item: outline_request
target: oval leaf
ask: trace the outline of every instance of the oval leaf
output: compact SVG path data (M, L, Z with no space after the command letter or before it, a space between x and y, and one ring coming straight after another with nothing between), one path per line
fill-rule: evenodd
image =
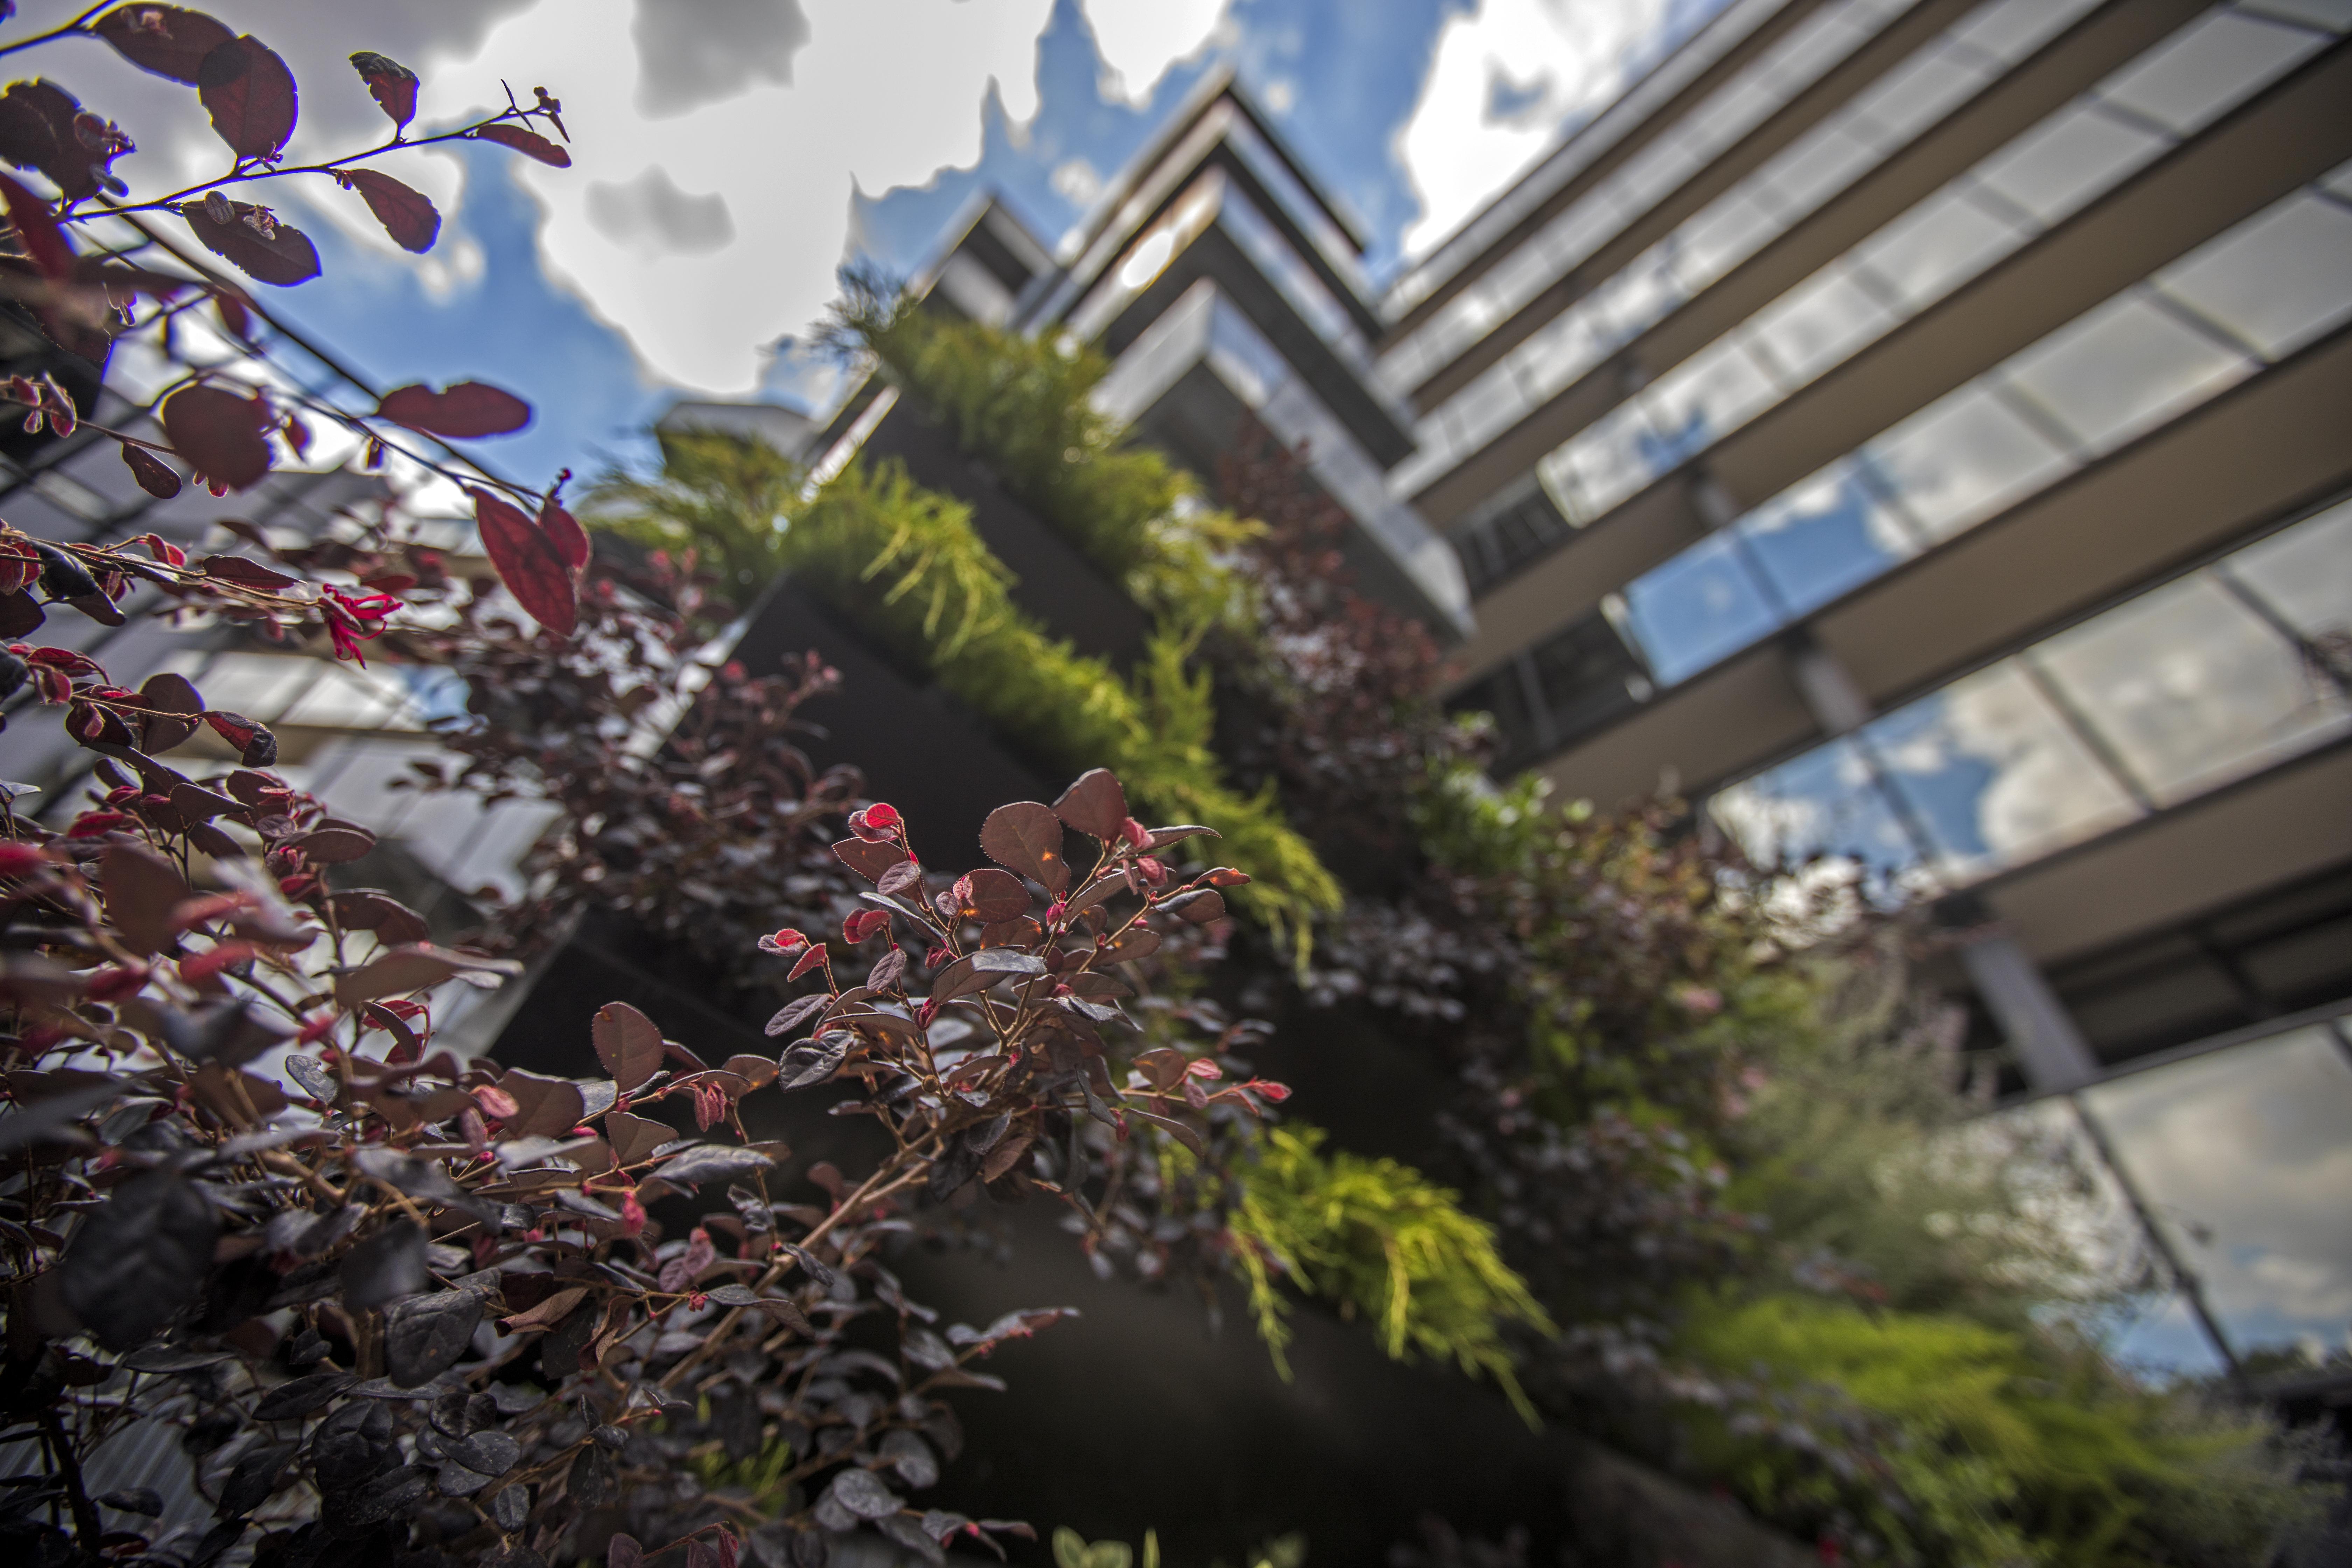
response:
M557 545L520 510L488 492L475 489L476 517L486 552L503 583L526 612L549 630L566 637L575 628L577 609L575 586Z
M281 58L249 34L219 45L204 57L195 75L200 99L215 130L240 158L271 158L283 148L297 122L298 99L295 79Z
M267 235L248 219L265 210L252 204L231 202L232 216L227 222L217 222L199 201L183 205L180 212L202 245L258 280L278 286L293 286L320 275L320 267L315 246L302 231L289 225L269 221Z
M442 217L428 197L390 176L368 168L341 172L337 177L349 188L357 190L396 244L414 253L427 252L437 238Z
M350 55L349 60L369 89L371 94L398 129L404 129L415 117L419 79L416 73L379 53L362 50Z
M440 392L421 384L405 385L384 395L379 406L378 415L411 428L446 438L470 438L514 432L526 426L531 416L531 405L513 395L486 384L471 381L456 384Z
M1117 778L1107 769L1096 768L1081 775L1055 803L1052 809L1065 824L1097 839L1108 842L1118 837L1129 813L1123 791Z
M601 1007L592 1020L592 1041L600 1061L624 1092L634 1090L658 1072L664 1057L663 1037L657 1026L639 1010L624 1002L614 1002Z
M533 132L514 124L499 123L481 127L473 134L479 139L491 141L520 152L544 163L560 168L569 168L572 162L570 155L563 148Z
M119 5L96 20L89 29L139 68L188 86L200 86L199 72L205 59L217 48L235 40L233 30L207 15L179 6L135 3Z
M373 889L353 889L334 893L331 905L338 923L346 930L370 930L383 944L395 945L423 942L430 936L429 927L424 917L387 893ZM179 795L174 791L175 805Z
M1019 919L1027 912L1033 900L1020 878L993 868L982 868L970 873L956 884L961 916L992 925Z
M1036 802L1017 802L996 808L984 822L980 841L984 853L1001 865L1030 877L1057 896L1068 886L1069 871L1062 851L1063 824L1051 809Z
M165 400L162 412L164 429L177 453L199 472L235 489L248 489L270 471L270 451L259 430L263 413L256 403L215 385L191 385L177 390Z
M499 1079L498 1088L516 1102L517 1112L504 1119L503 1138L559 1137L569 1133L584 1114L584 1101L578 1085L567 1079L553 1078L518 1068L509 1070Z
M179 495L184 482L175 471L146 449L125 442L121 447L121 456L142 489L157 499L168 500Z

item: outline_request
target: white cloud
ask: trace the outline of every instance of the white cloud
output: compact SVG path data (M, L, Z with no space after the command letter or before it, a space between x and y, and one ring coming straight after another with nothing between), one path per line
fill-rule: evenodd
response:
M650 167L626 184L592 182L585 192L588 224L607 238L646 256L705 254L721 249L735 237L735 227L725 198L716 191L695 196L682 190L663 168Z
M1106 99L1116 95L1139 107L1148 101L1156 84L1171 64L1192 54L1209 41L1226 8L1226 0L1081 0L1104 66L1102 89Z
M1036 45L1051 0L1002 0L985 6L941 0L815 0L806 6L807 41L790 54L790 86L768 70L704 76L697 102L673 79L656 118L638 107L643 87L627 0L546 0L495 29L472 60L427 80L426 112L449 115L503 98L497 80L522 70L563 99L574 168L518 163L517 174L547 212L540 244L548 275L626 336L654 377L687 389L741 396L758 384L769 344L811 327L835 294L835 272L849 236L851 195L927 182L943 166L971 164L982 151L982 106L992 83L1014 120L1034 115ZM701 226L684 246L675 221L691 211Z
M1100 173L1084 157L1073 157L1057 165L1049 176L1052 188L1075 205L1083 208L1089 206L1100 193L1104 183Z
M1404 237L1408 253L1422 254L1444 238L1557 143L1563 128L1603 106L1628 84L1629 67L1658 32L1669 0L1482 0L1474 13L1449 19L1440 35L1418 101L1397 138L1396 152L1423 209Z

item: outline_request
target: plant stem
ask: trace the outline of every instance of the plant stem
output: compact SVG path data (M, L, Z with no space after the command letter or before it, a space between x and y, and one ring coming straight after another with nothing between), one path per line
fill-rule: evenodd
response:
M78 1540L86 1552L95 1553L101 1533L98 1513L87 1494L80 1470L70 1444L54 1408L42 1411L39 1421L48 1447L67 1487L69 1504L75 1522Z
M37 47L61 37L87 31L86 24L100 13L107 9L113 0L100 0L100 4L92 5L68 23L47 31L0 47L0 56L5 56Z

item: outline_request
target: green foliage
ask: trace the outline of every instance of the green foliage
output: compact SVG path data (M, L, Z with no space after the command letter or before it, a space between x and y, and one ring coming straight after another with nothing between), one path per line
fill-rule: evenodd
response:
M1096 349L1065 340L1033 338L910 306L872 279L855 279L839 332L876 355L886 375L950 428L963 450L987 463L1009 489L1145 607L1179 626L1238 624L1247 616L1247 585L1214 559L1249 536L1252 527L1202 505L1192 480L1158 451L1135 446L1090 400L1108 364Z
M782 563L782 541L805 480L805 470L769 444L731 432L691 429L656 432L662 455L662 469L651 479L615 469L598 479L583 500L594 524L647 547L667 551L676 558L693 551L716 566L738 595L756 591L773 577Z
M1856 1513L1900 1562L1965 1566L2033 1563L2066 1568L2133 1568L2137 1565L2259 1563L2277 1525L2300 1510L2301 1492L2263 1455L2262 1425L2203 1407L2189 1392L2156 1393L2125 1383L2088 1349L1949 1316L1874 1312L1816 1299L1776 1294L1738 1304L1710 1300L1685 1321L1683 1348L1706 1362L1757 1375L1772 1386L1799 1420L1827 1427L1849 1404L1876 1421L1885 1437L1874 1450L1907 1507L1891 1507L1875 1489L1807 1463L1797 1447L1739 1432L1710 1413L1696 1416L1697 1458L1769 1515Z
M1130 685L1107 663L1052 638L1008 597L1009 575L973 530L967 507L916 485L895 462L872 469L854 462L805 509L784 537L782 558L866 631L1046 761L1072 771L1104 765L1117 773L1139 805L1162 820L1204 822L1223 835L1218 855L1254 878L1240 901L1276 931L1302 941L1313 914L1338 907L1340 890L1308 847L1284 821L1270 790L1244 797L1227 785L1210 743L1214 719L1207 676L1187 673L1192 639L1163 630L1154 636Z
M1269 1131L1244 1173L1243 1192L1230 1220L1261 1331L1280 1366L1288 1339L1286 1301L1275 1285L1278 1269L1310 1293L1336 1303L1344 1317L1362 1316L1376 1326L1388 1354L1403 1360L1418 1353L1453 1360L1466 1372L1492 1376L1531 1426L1536 1420L1502 1337L1507 1322L1550 1333L1552 1327L1521 1279L1501 1259L1491 1227L1461 1210L1456 1195L1394 1161L1321 1152L1322 1131L1296 1125Z

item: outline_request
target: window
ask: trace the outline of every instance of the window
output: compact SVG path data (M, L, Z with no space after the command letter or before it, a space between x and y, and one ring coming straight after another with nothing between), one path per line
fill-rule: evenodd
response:
M2313 641L2352 635L2352 501L2346 501L2268 540L2238 552L2222 567L2235 581L2250 589L2300 636Z
M2183 799L2309 746L2319 736L2347 728L2347 710L2341 694L2306 668L2298 649L2216 578L2201 574L2162 588L2046 643L2034 656L2042 668L2153 799L2163 805Z
M1843 262L1833 262L1757 316L1752 325L1791 385L1801 385L1863 343L1877 337L1892 324L1893 317L1874 297L1855 281L1851 269Z
M2138 808L2013 661L1995 666L1873 722L1862 733L1939 856L1940 868L1953 879L1972 879L2087 837L2135 817Z
M2116 1159L2134 1182L2173 1248L2200 1281L2209 1308L2241 1356L2255 1349L2290 1349L2309 1339L2331 1347L2341 1344L2352 1300L2352 1207L2341 1200L2352 1185L2352 1067L2329 1026L2320 1025L2115 1079L2083 1090L2083 1105L2105 1128Z
M2146 115L2183 136L2193 133L2258 86L2280 75L2328 41L2324 35L2256 19L2230 10L2219 10L2198 22L2100 86L2101 97Z
M1897 516L1853 463L1842 463L1787 490L1748 514L1737 527L1749 558L1760 568L1788 613L1800 616L1917 552Z
M2156 284L2165 292L2242 338L2271 358L2280 357L2340 322L2352 309L2352 211L2322 197L2305 196L2275 207L2157 276Z
M1920 855L1860 749L1843 739L1825 745L1714 796L1710 811L1759 866L1789 865L1820 858L1860 868L1880 885L1907 879L1916 872Z
M1680 553L1629 585L1626 593L1628 628L1661 682L1674 684L1768 634L1782 620L1767 600L1730 536L1718 534Z
M1674 443L1675 462L1689 451L1700 449L1747 421L1757 410L1779 400L1779 390L1748 352L1740 334L1721 341L1706 353L1681 366L1643 394L1655 425Z
M1529 651L1533 675L1548 713L1548 745L1566 745L1635 704L1648 694L1649 686L1631 654L1605 616L1596 611L1589 613Z
M1979 521L2012 498L2032 491L2072 465L2070 459L1983 384L1971 384L1931 405L1864 448L1864 454L1910 516L1934 538L1948 537Z
M1954 283L1976 273L2022 241L2023 232L1957 189L1947 187L1883 229L1851 253L1854 261L1885 285L1891 296L1915 309L1940 296Z
M2166 139L2084 104L2055 115L1975 167L1976 179L2043 224L2050 223L2072 212L2165 149Z
M2256 365L2142 297L2126 296L2103 306L2011 359L2006 372L2009 384L2053 413L2092 450L2112 447L2253 372Z

